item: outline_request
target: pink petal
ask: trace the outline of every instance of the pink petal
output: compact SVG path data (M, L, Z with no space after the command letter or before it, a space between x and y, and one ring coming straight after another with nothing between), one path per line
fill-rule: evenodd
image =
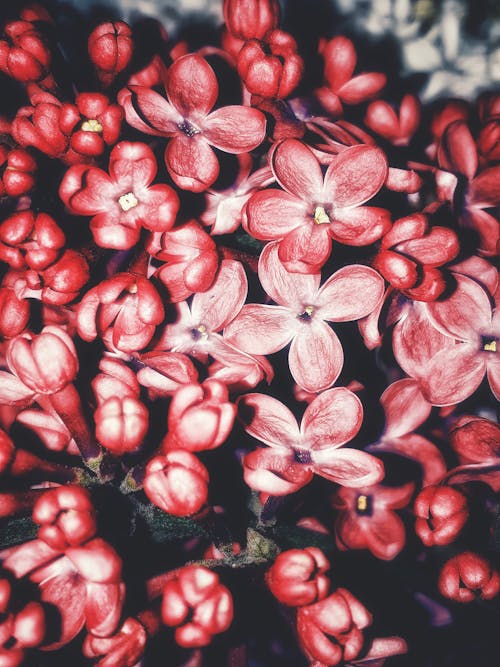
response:
M72 213L79 215L93 215L100 212L108 212L115 207L114 197L116 193L116 186L105 172L98 168L75 165L66 172L60 187L60 195ZM62 192L64 188L71 192L69 198L65 198Z
M44 650L55 650L71 641L80 631L84 625L85 617L84 609L86 598L85 584L77 573L70 573L65 575L61 575L50 578L40 584L41 596L42 601L53 608L59 623L57 640L49 645L44 646Z
M274 189L256 192L248 202L246 210L248 221L248 230L251 235L260 240L272 240L282 238L291 231L298 227L308 223L311 216L308 204L290 194Z
M178 127L183 121L183 117L161 94L147 87L134 85L119 93L118 100L124 109L127 122L136 129L147 134L159 136L171 136L179 131Z
M189 54L177 59L168 70L168 78L166 86L167 95L174 106L186 119L190 119L194 121L203 119L209 113L216 101L218 94L218 83L213 70L205 59L195 54Z
M301 432L308 447L314 450L340 446L349 441L356 435L361 426L363 418L363 409L359 398L351 391L342 387L338 387L323 392L312 401L305 411L301 425Z
M381 461L375 457L365 452L349 448L338 449L334 448L326 448L314 452L313 459L315 472L320 475L340 485L355 488L376 484L384 478L384 467Z
M498 206L500 203L500 165L485 169L474 179L470 185L467 197L469 202L477 206L490 207Z
M239 416L243 423L245 430L253 437L273 447L292 447L300 443L300 432L296 419L290 410L282 403L271 396L255 393L251 393L243 396L238 402Z
M498 401L500 401L500 355L497 353L499 352L493 353L484 352L489 356L486 356L486 361L487 375L490 387L492 392ZM498 340L497 343L498 346Z
M293 462L291 450L282 448L275 447L271 449L263 448L250 453L243 460L245 482L252 488L261 492L277 496L288 495L295 492L310 482L313 476L312 470L307 469L304 465Z
M390 211L377 207L361 206L361 207L349 209L340 208L335 210L334 216L330 229L331 236L336 240L347 245L356 246L362 246L371 244L381 238L383 234L389 230L391 221Z
M210 114L203 122L203 133L209 143L223 151L236 154L246 153L254 149L262 143L266 134L266 120L264 114L255 108L235 105L220 108Z
M423 473L422 482L424 486L440 482L443 478L447 471L447 466L443 456L438 447L428 440L420 435L411 433L397 438L384 439L381 443L369 446L368 449L375 454L379 452L387 452L399 455L417 462L422 468Z
M346 37L342 36L337 36L327 42L322 54L325 60L324 76L333 92L337 90L350 79L356 65L357 57L353 42Z
M425 373L420 379L422 391L426 399L434 405L440 406L453 405L461 402L470 396L480 385L486 370L486 361L483 353L478 353L476 346L465 343L459 343L441 351L428 362Z
M475 142L465 121L459 120L450 124L446 129L443 135L438 151L438 158L440 166L452 172L458 172L471 180L476 172L478 165L478 156Z
M343 208L357 206L369 200L380 190L386 179L388 166L385 154L379 148L363 145L356 145L343 150L331 163L325 175L324 193L336 208Z
M386 84L387 80L385 74L377 72L370 72L361 74L353 78L341 87L337 92L341 100L347 104L358 104L365 101L380 92Z
M384 280L374 269L365 266L352 264L342 268L332 275L319 290L315 303L318 307L317 315L325 320L334 321L352 321L366 316L376 309L384 295Z
M124 584L103 584L88 582L86 586L86 594L87 598L85 606L86 624L87 629L94 635L104 637L110 636L116 629L120 620L125 594L125 588Z
M323 225L315 224L311 219L309 223L296 228L286 235L280 242L278 254L281 261L289 271L303 274L318 273L330 256L332 243L327 228Z
M401 519L396 513L389 510L381 510L375 512L370 521L370 530L366 535L368 549L378 558L385 560L393 560L405 545L405 530L404 525Z
M491 305L487 294L483 288L473 280L463 275L456 275L457 286L454 292L446 300L429 303L427 306L430 318L436 327L443 333L458 339L469 341L476 341L480 333L488 331L491 327Z
M278 182L287 192L307 202L313 202L320 199L323 188L323 177L319 161L305 144L295 139L286 139L273 150L271 158L271 167Z
M380 401L385 413L386 421L384 433L384 438L394 438L411 432L423 424L430 414L432 406L423 396L416 380L409 378L405 378L391 384L382 394Z
M455 258L460 250L460 246L456 234L450 229L443 227L433 227L428 235L421 238L416 238L402 243L397 246L397 251L403 254L413 257L423 264L431 266L439 266Z
M320 273L306 274L291 273L285 269L278 256L280 246L276 243L270 243L262 250L259 260L258 273L261 284L268 296L280 305L285 305L299 313L315 299L320 281Z
M331 328L323 322L314 318L309 322L305 322L301 331L297 333L291 344L288 358L291 375L300 387L306 391L316 393L331 386L338 377L342 369L344 356L342 347L337 336Z
M297 316L288 309L278 306L271 306L260 304L248 304L243 307L239 314L224 331L224 338L233 345L251 354L267 355L279 351L291 341L299 325Z
M216 332L222 330L238 315L245 301L248 288L246 275L241 263L234 260L222 260L218 273L211 287L206 292L194 294L191 309L193 321L204 324L209 332Z
M112 213L106 212L100 213L94 216L90 223L90 229L94 237L96 244L101 247L122 250L132 248L138 241L140 237L140 226L138 221L132 225L124 225L117 212Z
M23 407L29 405L32 401L36 393L30 389L20 380L15 376L8 372L4 371L0 371L0 403L6 405Z
M180 188L196 192L202 192L212 185L219 175L219 164L215 154L205 138L200 133L191 137L181 134L172 138L166 147L164 156L167 169L172 179Z
M365 124L376 133L391 141L399 138L400 130L399 119L394 110L388 103L382 100L378 100L369 104L365 118Z
M479 236L479 247L483 254L490 256L496 256L498 253L497 249L500 241L500 223L494 212L490 213L482 209L472 206L463 213L463 222L464 226L472 228Z
M147 188L153 180L157 172L157 164L155 156L152 150L146 144L138 142L121 142L115 146L110 156L109 166L109 170L112 180L119 182L119 187L123 187L124 191L130 190L137 192L142 188Z

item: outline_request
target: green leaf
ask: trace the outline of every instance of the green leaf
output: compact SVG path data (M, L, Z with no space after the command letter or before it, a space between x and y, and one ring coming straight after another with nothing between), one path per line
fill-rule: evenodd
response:
M332 536L298 527L294 526L279 525L273 530L272 534L276 541L281 547L286 549L291 548L297 548L301 549L309 546L316 547L325 552L334 551L334 540Z
M13 518L0 526L0 549L4 549L33 539L37 536L39 526L33 522L29 516Z
M192 537L207 536L206 531L196 522L191 519L182 517L176 517L168 514L153 505L148 506L137 503L136 508L139 514L148 526L150 535L154 542L159 543L163 543L174 542Z

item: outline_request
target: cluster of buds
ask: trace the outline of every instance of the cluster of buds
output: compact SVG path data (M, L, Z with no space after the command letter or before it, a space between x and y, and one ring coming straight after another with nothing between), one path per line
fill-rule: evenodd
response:
M158 663L167 642L176 644L171 663L185 667L281 663L291 627L310 667L381 665L392 656L415 651L410 639L419 635L421 646L445 624L482 629L500 590L497 558L500 478L500 428L492 419L500 393L500 292L496 260L500 251L500 93L490 90L474 101L446 100L427 108L397 77L365 59L364 45L323 25L305 41L295 34L288 5L277 0L221 0L224 22L217 45L173 41L156 21L127 24L117 18L85 25L77 11L52 18L42 0L10 14L0 28L0 83L15 92L0 99L0 665L36 664L40 652L61 651L62 661L79 651L99 667L133 667ZM419 627L407 637L376 637L378 619L391 631L400 607ZM395 614L392 598L375 599L380 572L391 585L403 570L406 584ZM262 604L262 618L245 619L256 600L269 601L270 593L285 609L283 629L273 606Z

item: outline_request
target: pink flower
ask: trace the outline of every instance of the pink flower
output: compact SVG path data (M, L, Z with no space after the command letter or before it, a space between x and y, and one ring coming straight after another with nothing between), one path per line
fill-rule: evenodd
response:
M215 74L206 60L196 54L189 54L176 60L169 70L166 86L167 99L158 93L144 86L130 86L120 92L118 98L125 111L127 122L135 128L145 133L172 138L165 149L165 162L171 177L179 187L196 192L204 191L215 182L219 173L219 162L211 146L225 152L236 154L250 152L264 140L266 124L265 117L259 110L239 105L222 107L212 111L218 95L219 87Z
M334 158L323 177L320 162L306 145L295 139L286 139L275 147L270 158L270 164L277 181L285 191L269 189L255 193L247 204L247 227L250 234L261 240L279 240L279 258L291 272L310 273L318 271L327 260L331 251L332 239L344 244L356 246L368 245L379 239L390 228L390 214L385 209L361 206L378 192L384 183L387 175L387 161L382 151L376 147L360 145L347 148Z
M110 155L109 166L109 174L96 167L79 164L69 168L60 184L59 195L70 212L76 215L93 216L90 225L96 243L102 247L117 249L127 249L138 243L141 227L158 232L167 231L173 226L179 206L179 202L176 192L169 186L164 184L150 185L156 175L157 169L156 159L153 152L146 144L137 142L121 142L114 147Z
M268 445L272 450L262 449L254 453L262 460L252 460L262 465L245 466L245 480L254 489L275 495L285 495L307 484L315 473L341 485L355 488L376 483L384 477L384 469L382 463L370 454L351 448L339 448L354 437L360 429L363 417L363 407L355 394L344 388L340 387L328 390L317 396L307 408L303 416L300 429L292 412L283 404L273 397L256 393L244 395L239 401L240 415L247 433ZM286 471L284 477L280 474L282 470Z
M365 116L365 124L372 130L396 146L404 146L408 145L419 126L421 113L420 104L418 100L415 96L407 94L403 97L398 114L395 111L388 103L382 100L378 100L370 103Z
M340 511L336 518L335 529L337 546L342 550L353 549L369 549L375 557L385 560L391 560L397 556L405 544L405 528L402 520L393 510L402 508L408 505L414 490L414 484L411 482L402 486L392 487L377 485L355 489L341 488L336 492L334 499L334 508Z
M492 392L500 400L500 310L492 311L489 296L481 286L469 277L456 273L457 288L451 296L443 300L425 304L425 310L410 310L404 319L397 323L394 332L394 352L399 364L410 375L417 379L425 398L434 405L453 405L466 399L478 388L486 373Z
M331 276L321 287L319 274L309 275L288 272L278 258L279 250L277 243L271 243L262 251L259 263L259 278L266 292L278 305L248 304L224 331L225 340L251 354L265 355L276 352L291 342L289 357L290 372L298 385L307 391L318 392L332 385L340 374L343 364L343 350L338 337L326 322L351 321L363 317L376 308L383 295L384 287L383 279L371 268L359 265L352 265L344 267Z

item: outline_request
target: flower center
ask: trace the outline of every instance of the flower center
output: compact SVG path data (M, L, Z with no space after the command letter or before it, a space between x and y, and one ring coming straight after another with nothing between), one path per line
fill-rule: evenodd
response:
M119 198L118 202L123 211L125 212L137 206L139 202L134 193L130 192L123 195Z
M100 122L96 119L89 119L84 121L81 126L81 130L99 133L103 133L103 127Z
M311 464L312 460L311 454L308 449L294 448L293 451L294 459L297 463L306 464Z
M314 312L314 307L310 305L307 305L304 309L304 311L298 315L298 318L303 321L310 321Z
M136 283L134 283L128 288L128 292L131 294L135 294L138 292L138 288Z
M330 219L323 206L316 206L314 214L314 222L319 225L320 224L328 224L330 223Z
M483 336L482 339L482 350L488 352L496 353L497 351L497 341L494 337Z
M202 324L197 327L192 329L191 330L191 335L193 339L193 340L197 341L202 340L207 340L208 338L208 333L206 327Z
M188 120L184 120L183 122L178 124L178 127L186 136L191 137L200 132L200 130L190 123Z
M371 515L372 511L372 500L371 496L363 495L359 495L356 500L356 513L359 515Z

